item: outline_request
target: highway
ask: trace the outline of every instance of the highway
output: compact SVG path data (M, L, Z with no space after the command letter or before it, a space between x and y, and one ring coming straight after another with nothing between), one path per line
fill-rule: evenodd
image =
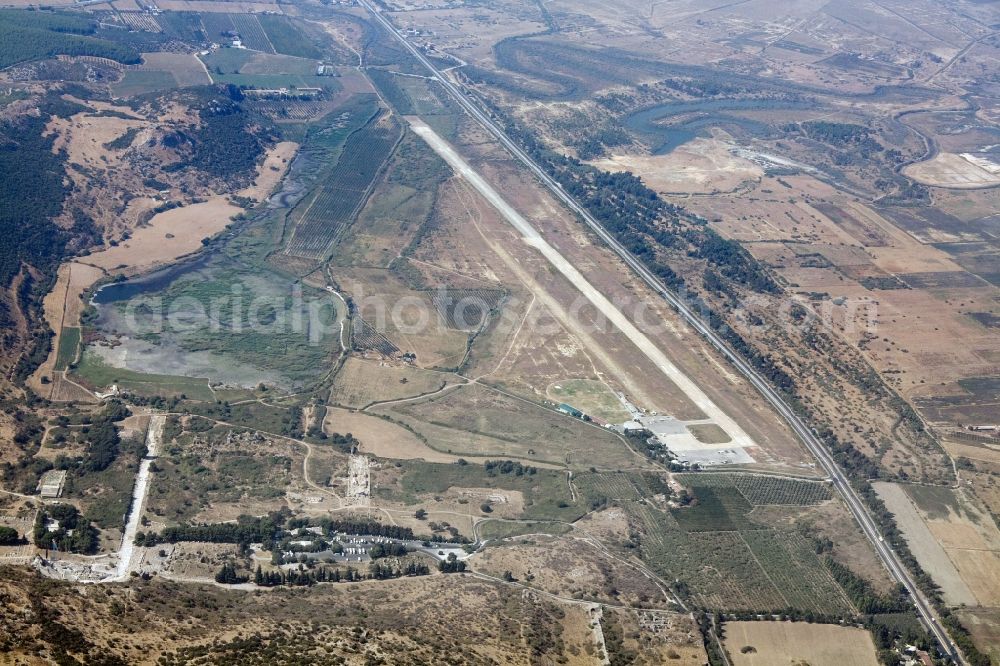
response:
M860 497L825 447L775 389L746 361L729 347L727 343L608 232L524 151L508 137L500 127L453 83L449 80L368 0L359 0L360 4L416 58L466 111L490 132L561 201L576 214L651 288L658 293L680 314L683 319L734 365L787 422L806 447L818 461L846 502L849 509L893 577L906 588L925 626L934 636L944 651L960 664L967 663L937 621L929 603L919 590L905 566L883 537Z

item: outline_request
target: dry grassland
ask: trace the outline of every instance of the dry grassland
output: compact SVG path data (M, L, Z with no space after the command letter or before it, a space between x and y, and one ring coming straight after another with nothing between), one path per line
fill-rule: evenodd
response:
M377 502L378 509L388 515L392 523L412 528L416 534L427 534L429 523L452 526L465 536L473 538L475 524L486 518L518 520L524 512L525 504L523 493L504 489L476 488L452 486L440 493L418 495L411 503L387 501L380 498ZM428 512L425 520L416 519L413 514L418 507ZM481 504L489 502L493 511L487 515L481 511ZM376 489L383 477L376 475Z
M847 199L810 177L787 177L796 193L784 194L782 185L767 185L775 191L767 195L762 189L746 197L700 198L684 204L711 219L723 220L714 226L729 237L750 242L746 248L785 279L795 292L827 294L828 299L808 304L846 342L856 347L896 390L915 402L929 421L948 424L975 419L976 407L950 407L928 410L921 401L931 401L938 396L969 395L956 382L961 379L991 375L996 363L997 335L968 316L970 312L991 312L997 290L970 274L930 238L923 242L892 223L884 212ZM885 460L891 467L912 465L912 453L893 447ZM804 203L797 193L810 193L812 205ZM980 215L979 210L969 210L968 216ZM961 346L950 343L962 339Z
M359 358L352 355L335 376L330 395L330 403L350 408L363 408L373 403L404 399L436 391L444 387L451 375L423 370L401 362Z
M567 666L592 666L597 658L598 647L594 638L594 632L592 626L592 607L584 604L567 604L564 609L565 613L562 623L564 640L565 638L569 644L582 646L583 649L565 653L560 657L566 659Z
M180 87L207 85L212 84L212 79L202 63L194 54L161 52L142 53L142 70L163 71L170 73Z
M37 641L47 642L61 639L43 627L29 608L40 600L59 610L59 623L91 643L91 655L115 656L124 663L153 664L162 653L204 645L209 663L232 659L238 662L262 655L260 644L229 650L224 644L238 637L263 636L263 645L277 646L274 661L298 659L314 654L344 664L359 665L392 654L394 664L441 663L461 654L463 664L511 666L528 662L531 651L523 636L538 630L561 635L566 653L581 654L594 650L590 634L581 630L562 631L563 623L586 619L578 613L563 613L566 605L522 595L521 590L467 576L435 575L397 580L318 585L307 589L278 588L251 593L205 584L185 584L157 578L116 586L78 586L42 580L30 570L14 569L0 577L0 593L15 612L0 616L4 634L17 640L6 658L35 662L30 656ZM275 631L286 636L282 641L271 642Z
M533 535L511 539L498 546L487 548L470 559L473 569L499 578L507 570L520 582L557 595L610 603L665 608L669 606L669 599L654 583L634 569L607 555L588 542L571 537L554 537L543 535Z
M337 268L334 273L343 293L353 298L363 319L378 329L402 351L415 353L417 366L425 368L454 368L460 364L466 353L468 336L463 332L449 328L438 315L432 300L434 293L413 289L389 270L370 268Z
M170 264L177 259L201 249L202 239L210 237L222 231L241 210L221 194L203 202L169 210L154 216L146 226L136 229L131 238L115 247L91 254L79 260L82 263L100 268L107 272L124 271L133 275Z
M549 268L533 249L521 243L515 230L462 182L441 190L458 228L443 223L434 235L448 236L483 255L479 258L470 252L463 253L472 274L481 274L483 265L502 270L506 278L496 274L506 285L520 283L533 300L532 308L547 313L556 326L525 325L516 330L517 338L492 376L512 387L524 384L524 378L537 374L539 355L552 357L553 364L572 359L576 372L555 366L542 381L530 381L532 394L541 396L550 384L568 376L600 376L645 408L691 420L703 416L677 387L656 368L634 363L634 348L604 322L596 321L597 313L586 305L576 307L577 290ZM644 308L642 329L654 323L662 329L652 334L655 343L725 411L733 416L763 448L761 456L769 465L805 462L805 454L784 425L773 416L757 395L733 374L697 336L684 329L673 312L626 270L616 258L599 246L538 185L503 160L483 160L476 155L493 156L492 143L480 133L463 128L455 145L492 186L511 197L510 204L531 220L545 238L598 289L613 301ZM570 355L556 353L548 342L563 328L570 342L557 348L573 350ZM420 248L416 254L420 260L440 261ZM519 348L532 358L517 359ZM567 304L573 304L572 317L566 312ZM443 250L438 256L455 252Z
M492 46L502 38L538 32L545 29L544 24L537 20L537 12L519 10L511 6L501 9L485 6L476 8L474 13L464 8L452 9L437 9L431 8L418 12L401 12L393 14L392 19L401 28L429 29L434 31L434 42L437 48L445 52L454 54L466 61L492 65Z
M261 202L268 197L282 180L298 150L300 144L290 141L284 141L276 144L266 152L263 162L257 167L257 174L253 184L238 192L238 196L247 197Z
M428 462L450 463L456 461L459 456L438 451L430 447L411 431L386 419L360 412L346 410L329 407L323 428L328 432L350 433L360 441L360 451L382 458L397 459L422 459Z
M605 384L600 381L588 379L565 379L551 384L546 391L547 396L555 402L565 402L582 411L586 414L603 420L610 423L621 423L630 419L631 415L623 406L617 395Z
M981 606L1000 606L1000 532L991 516L967 490L919 486L906 486L905 490L938 543L942 546Z
M897 524L903 533L911 550L923 569L929 573L941 588L943 597L948 605L978 605L978 600L944 548L938 542L905 492L901 485L882 482L873 483L877 492L895 518Z
M555 464L567 464L575 466L594 466L613 469L643 465L645 461L629 450L619 438L603 429L508 396L482 386L475 385L420 400L394 405L387 411L394 417L406 423L425 436L434 448L460 455L517 457Z
M869 631L857 628L807 623L777 622L728 622L723 625L725 635L724 644L735 666L774 666L778 664L808 664L812 666L875 666L879 663ZM755 651L742 652L742 647L751 646Z
M832 540L834 544L833 557L859 575L866 579L882 594L890 594L896 582L891 578L868 539L858 530L853 518L840 497L835 500L801 511L801 515L794 518L786 527L801 525L807 525L821 535ZM781 521L764 520L766 507L756 507L750 514L753 519L774 526L781 525ZM779 511L784 507L775 507Z
M961 610L957 613L962 623L970 632L978 648L991 656L994 661L1000 660L1000 609L975 609Z
M82 295L103 273L97 268L74 262L67 262L60 266L53 290L46 295L43 301L44 316L55 334L52 340L52 351L49 356L29 379L28 383L36 392L51 399L56 384L42 384L40 380L44 375L55 381L54 370L63 326L79 324L79 317L83 306Z

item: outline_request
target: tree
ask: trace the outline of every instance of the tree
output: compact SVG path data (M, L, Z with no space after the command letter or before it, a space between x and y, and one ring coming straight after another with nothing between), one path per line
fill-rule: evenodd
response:
M15 529L3 526L0 526L0 545L16 545L22 542L18 533Z
M414 517L419 520L425 520L427 516L427 511L422 508L415 510Z
M455 553L449 553L446 559L439 564L439 570L443 573L455 573L464 572L466 568L466 563L457 559Z
M238 574L235 568L235 565L229 562L225 562L215 576L216 582L223 584L239 584L247 582L250 579L246 576L242 576Z

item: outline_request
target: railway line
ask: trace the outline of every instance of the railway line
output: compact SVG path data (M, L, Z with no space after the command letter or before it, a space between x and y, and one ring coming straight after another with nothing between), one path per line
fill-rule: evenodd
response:
M410 53L420 62L465 111L482 125L558 199L572 211L626 263L646 284L656 292L693 328L697 331L743 375L787 422L804 445L817 460L834 485L844 498L850 511L893 578L906 588L924 625L939 643L943 651L959 664L966 664L965 659L938 622L931 606L898 556L885 541L875 521L839 466L819 439L776 390L745 360L738 354L681 299L672 292L650 271L623 246L581 205L571 196L504 132L463 90L439 71L432 62L397 29L370 0L359 0L360 4Z

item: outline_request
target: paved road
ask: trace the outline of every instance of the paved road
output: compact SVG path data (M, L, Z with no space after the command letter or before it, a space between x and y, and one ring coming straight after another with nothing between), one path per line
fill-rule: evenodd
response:
M945 651L961 664L967 663L937 621L929 604L896 554L884 541L874 520L838 465L820 441L777 392L760 374L732 349L680 299L663 285L646 267L633 256L528 155L508 137L499 126L463 93L461 89L450 81L368 0L358 0L425 68L430 71L451 96L474 118L489 131L560 200L586 223L590 229L609 245L624 262L658 293L696 330L733 364L786 420L807 448L817 459L845 499L850 510L893 577L907 589L923 622Z
M158 456L161 437L166 418L163 414L153 414L148 425L146 442L147 450L146 456L141 460L133 491L129 515L123 535L115 572L113 580L120 581L127 580L131 571L135 570L138 563L134 561L136 556L135 538L138 530L149 485L151 463Z

